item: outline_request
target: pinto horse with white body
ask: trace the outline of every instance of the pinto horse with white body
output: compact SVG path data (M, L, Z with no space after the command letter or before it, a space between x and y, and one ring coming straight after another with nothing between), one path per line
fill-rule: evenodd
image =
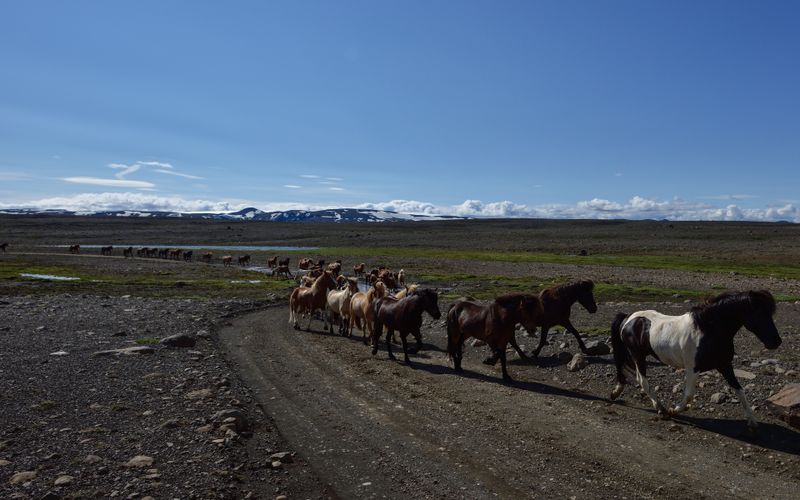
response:
M630 315L619 313L612 323L612 342L617 372L617 383L611 394L612 401L621 395L627 382L626 371L632 372L643 390L650 398L655 409L665 418L683 411L693 396L699 373L716 369L736 393L746 415L748 428L753 432L758 426L744 392L735 375L732 363L734 352L733 338L742 326L754 333L767 349L776 349L782 342L773 320L776 304L772 295L766 290L722 294L709 299L703 304L680 316L669 316L651 310L636 312ZM646 358L650 354L667 365L685 370L685 390L680 404L668 410L657 397L646 378Z

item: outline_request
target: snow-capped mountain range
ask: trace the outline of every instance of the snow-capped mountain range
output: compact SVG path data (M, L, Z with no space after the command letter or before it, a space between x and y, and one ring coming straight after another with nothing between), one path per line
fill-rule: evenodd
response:
M131 210L109 211L79 211L59 210L7 209L0 210L0 214L42 216L64 216L162 218L193 218L219 220L263 221L284 222L328 222L333 223L356 222L390 222L413 221L452 220L464 219L463 217L438 215L434 216L418 214L406 214L390 211L344 208L320 210L315 211L295 210L266 212L253 207L249 207L235 212L225 213L187 213L164 211L135 211Z

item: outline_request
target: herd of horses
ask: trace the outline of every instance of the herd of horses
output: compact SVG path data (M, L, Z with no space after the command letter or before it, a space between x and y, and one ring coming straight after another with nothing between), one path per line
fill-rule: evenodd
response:
M699 373L717 370L736 394L746 416L748 429L756 430L757 422L733 368L734 336L743 327L753 333L768 350L777 349L782 341L773 320L776 308L775 298L766 290L720 293L678 317L651 310L617 314L611 326L611 341L616 372L616 384L610 395L612 400L619 397L630 380L635 380L664 419L684 411L694 395ZM325 331L337 328L340 335L351 336L355 328L360 329L362 342L371 345L373 355L377 354L381 337L385 334L385 345L389 358L396 359L391 349L395 333L399 333L405 363L411 364L407 339L411 334L416 342L415 353L422 348L422 316L426 313L436 320L441 319L437 291L414 284L406 286L404 270L395 272L381 266L367 273L365 262L353 266L353 277L343 276L341 260L326 265L324 260L301 259L293 275L289 258L269 258L267 264L275 276L297 279L299 284L289 296L289 322L298 330L301 317L309 318L305 329L309 331L314 318L321 317ZM521 324L531 335L539 328L539 343L530 355L536 358L547 343L548 330L559 325L574 336L581 351L588 351L579 333L570 320L571 307L577 302L591 314L597 311L593 281L581 280L544 289L537 294L513 293L502 295L489 302L480 302L466 297L456 300L446 312L447 351L456 372L462 372L463 344L469 337L483 341L492 351L484 362L491 365L500 360L503 381L513 383L507 369L506 350L509 344L522 359L529 359L515 340L516 327ZM663 364L685 371L684 395L678 405L669 408L661 402L646 378L648 357L654 357ZM193 251L129 247L122 250L124 257L148 257L192 261ZM214 254L207 252L200 255L200 261L211 263ZM250 255L237 258L239 266L250 265ZM359 277L370 287L366 292L358 290ZM101 247L102 255L112 255L113 246ZM222 256L223 265L232 265L233 256ZM80 253L80 245L71 245L69 253ZM0 248L4 253L9 244L3 243Z
M741 292L730 292L712 297L683 315L675 316L665 315L652 310L618 314L612 323L611 340L616 371L616 384L611 393L611 399L619 398L630 379L635 380L651 400L654 408L662 418L669 418L685 410L694 393L699 373L716 369L736 393L746 416L748 429L755 431L757 422L733 368L734 336L742 327L754 333L767 349L776 349L782 342L773 320L777 304L770 292L761 289ZM371 344L373 356L378 353L380 340L383 335L388 357L393 360L392 343L395 332L399 333L405 364L411 363L407 337L412 334L416 342L416 353L422 348L421 326L425 312L435 320L442 318L436 291L416 285L406 286L396 293L381 279L370 280L371 286L367 292L358 292L357 277L346 277L325 269L311 283L294 288L289 298L289 323L299 330L301 317L309 318L305 329L309 331L316 312L323 322L323 329L332 331L336 323L341 335L351 336L355 327L361 330L362 342ZM571 307L577 302L591 314L597 311L593 281L582 280L544 289L537 294L525 293L504 294L487 303L464 297L455 301L446 312L447 351L457 373L462 371L463 347L466 340L472 338L482 340L492 351L484 362L491 365L501 361L502 378L507 383L513 383L507 369L506 350L510 344L522 359L529 359L516 342L516 327L521 324L531 335L539 328L539 343L530 355L537 358L546 342L548 331L555 326L562 326L575 337L581 351L588 351L579 333L570 320ZM649 355L671 367L685 370L685 387L683 397L678 405L667 409L647 382L647 361Z

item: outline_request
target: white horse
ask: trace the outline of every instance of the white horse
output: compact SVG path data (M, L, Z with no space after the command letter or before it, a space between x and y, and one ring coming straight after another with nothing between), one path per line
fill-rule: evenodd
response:
M716 369L735 391L745 413L749 430L754 431L758 426L744 392L735 375L732 363L734 352L733 337L742 326L754 333L768 349L776 349L782 342L772 318L776 307L775 300L768 291L749 291L737 293L726 293L709 299L702 305L693 308L691 312L678 316L669 316L650 310L637 312L630 315L619 313L612 324L612 341L617 371L617 383L611 394L612 401L621 395L627 382L626 372L632 372L643 390L650 398L655 409L665 418L685 410L693 395L699 373ZM661 402L648 383L646 376L646 358L650 354L667 365L685 370L685 388L682 400L678 405L668 410Z
M344 278L345 286L342 290L332 290L327 293L327 311L331 318L326 317L326 325L325 330L329 324L332 332L333 329L333 319L338 317L339 321L339 333L350 335L349 326L351 311L351 299L358 291L358 286L356 278Z

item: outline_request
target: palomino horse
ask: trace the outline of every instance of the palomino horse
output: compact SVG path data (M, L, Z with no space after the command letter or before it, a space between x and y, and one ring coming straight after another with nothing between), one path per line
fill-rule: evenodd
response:
M418 289L419 285L417 284L413 284L406 287L405 287L394 295L396 299L401 299L407 296L408 295L412 294Z
M78 244L74 244L76 245L71 245L69 248L69 252L75 254L81 253L80 252L80 245Z
M327 293L327 308L331 317L328 321L331 332L333 329L333 319L339 319L339 333L350 336L349 326L351 313L351 299L358 291L358 281L354 278L344 278L345 288L338 290L332 290Z
M612 323L612 342L617 372L617 383L611 394L611 399L616 399L621 395L627 382L625 371L633 372L642 389L650 398L655 409L664 417L676 414L684 410L694 394L698 373L716 369L736 393L746 415L748 428L753 432L758 426L744 392L735 375L732 363L734 352L733 338L742 326L754 333L767 349L777 349L782 342L772 318L776 309L775 299L767 290L722 294L709 299L703 304L680 316L669 316L650 310L636 312L630 315L619 313ZM646 378L646 359L647 355L652 355L667 365L685 370L685 386L683 398L677 406L668 410L657 397Z
M422 322L422 315L425 311L435 319L439 319L441 315L438 305L438 294L432 290L426 288L417 290L414 294L400 300L396 300L386 296L378 299L372 304L374 316L372 355L376 354L378 350L378 339L385 325L387 327L386 342L389 359L395 359L391 349L391 338L396 330L400 333L405 363L410 364L407 347L407 337L409 333L415 336L418 351L422 346L420 329Z
M327 302L327 291L336 289L336 282L330 274L326 272L321 275L310 288L299 287L294 289L290 296L289 305L290 309L289 318L289 323L292 323L295 329L299 329L298 315L305 314L309 314L309 322L305 330L310 330L311 323L314 311L322 311L326 308Z
M400 286L405 286L405 274L404 269L401 269L397 274L397 281Z
M367 345L367 335L371 338L373 334L372 330L373 324L373 316L372 304L375 299L386 295L385 285L381 282L377 282L366 293L359 292L352 296L350 307L351 311L349 329L351 333L354 325L358 327L362 332L362 341Z
M278 256L274 256L276 257L269 258L267 261L267 266L272 269L276 268L278 264L277 262L278 260Z
M462 371L461 364L463 355L462 350L464 341L470 336L485 341L500 357L503 379L507 382L512 382L506 367L506 345L514 338L516 324L520 323L529 331L534 331L538 320L543 311L539 298L534 294L513 293L497 297L491 304L483 305L466 300L460 300L454 303L448 312L447 319L448 353L453 360L456 372Z
M333 263L332 263L327 266L327 270L333 274L334 276L338 276L340 274L341 270L341 261L337 261Z

